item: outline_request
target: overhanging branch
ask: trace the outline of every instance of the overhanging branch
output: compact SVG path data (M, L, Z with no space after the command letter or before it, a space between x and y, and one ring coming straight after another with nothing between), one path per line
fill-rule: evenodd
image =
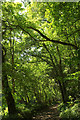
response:
M41 55L42 56L31 54L28 55L39 58L43 61L47 63L47 64L51 64L51 61L46 58L48 58L48 57ZM43 56L44 58L42 58ZM46 59L44 59L45 57Z
M63 41L53 40L52 38L52 40L45 35L39 30L35 28L31 27L26 27L33 30L39 33L45 40L36 40L31 34L18 24L19 25L12 25L9 27L13 26L18 27L26 33L30 35L34 40L40 42L38 41L43 42L50 41L51 42L60 44L65 45L71 46L75 48L76 49L77 49L79 48L75 45L71 43L61 42ZM9 25L10 25L10 24L9 23ZM78 31L79 31L79 30L78 29Z
M31 27L26 27L33 30L34 30L39 33L42 37L46 39L47 40L40 40L38 41L43 42L50 41L51 42L60 44L65 45L71 46L75 48L75 49L79 49L78 48L77 46L73 44L60 41L56 40L52 40L45 35L44 34L43 35L41 31L35 28ZM21 26L20 28L24 30ZM25 31L26 33L28 32L26 31Z

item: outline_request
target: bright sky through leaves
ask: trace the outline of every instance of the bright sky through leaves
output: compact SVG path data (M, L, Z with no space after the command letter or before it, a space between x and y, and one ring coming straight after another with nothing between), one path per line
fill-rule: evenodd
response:
M21 0L15 0L15 2L21 2Z

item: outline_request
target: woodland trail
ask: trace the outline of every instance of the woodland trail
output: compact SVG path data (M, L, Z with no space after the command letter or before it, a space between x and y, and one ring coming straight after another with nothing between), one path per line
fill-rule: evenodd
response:
M35 116L33 116L33 120L60 120L59 113L57 109L58 105L54 105L56 106L52 106L44 110L43 110Z

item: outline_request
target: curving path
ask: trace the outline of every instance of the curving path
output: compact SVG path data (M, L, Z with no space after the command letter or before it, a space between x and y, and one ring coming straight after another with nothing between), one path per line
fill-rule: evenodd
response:
M59 113L57 109L57 105L53 106L52 106L44 110L43 110L35 116L33 116L33 120L60 120L59 115Z

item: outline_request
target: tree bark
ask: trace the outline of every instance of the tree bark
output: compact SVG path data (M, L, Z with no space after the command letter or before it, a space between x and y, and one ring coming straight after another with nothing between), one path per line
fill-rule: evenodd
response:
M67 98L66 89L63 83L63 86L60 81L59 79L58 81L59 85L62 97L63 103L66 104L68 100Z
M10 87L9 87L7 74L5 69L3 67L2 74L3 72L2 76L3 74L2 83L3 89L5 96L5 98L7 102L9 115L17 113L16 112L16 110L14 98L13 98ZM3 65L7 63L5 63L6 59L5 61L6 52L6 48L5 50L3 46L4 52L2 50L2 56L3 60L2 58L3 66L5 66Z
M7 102L9 115L11 114L15 114L16 112L15 102L13 97L11 93L11 90L9 86L8 81L7 75L6 73L3 77L2 82L3 87L5 96Z

